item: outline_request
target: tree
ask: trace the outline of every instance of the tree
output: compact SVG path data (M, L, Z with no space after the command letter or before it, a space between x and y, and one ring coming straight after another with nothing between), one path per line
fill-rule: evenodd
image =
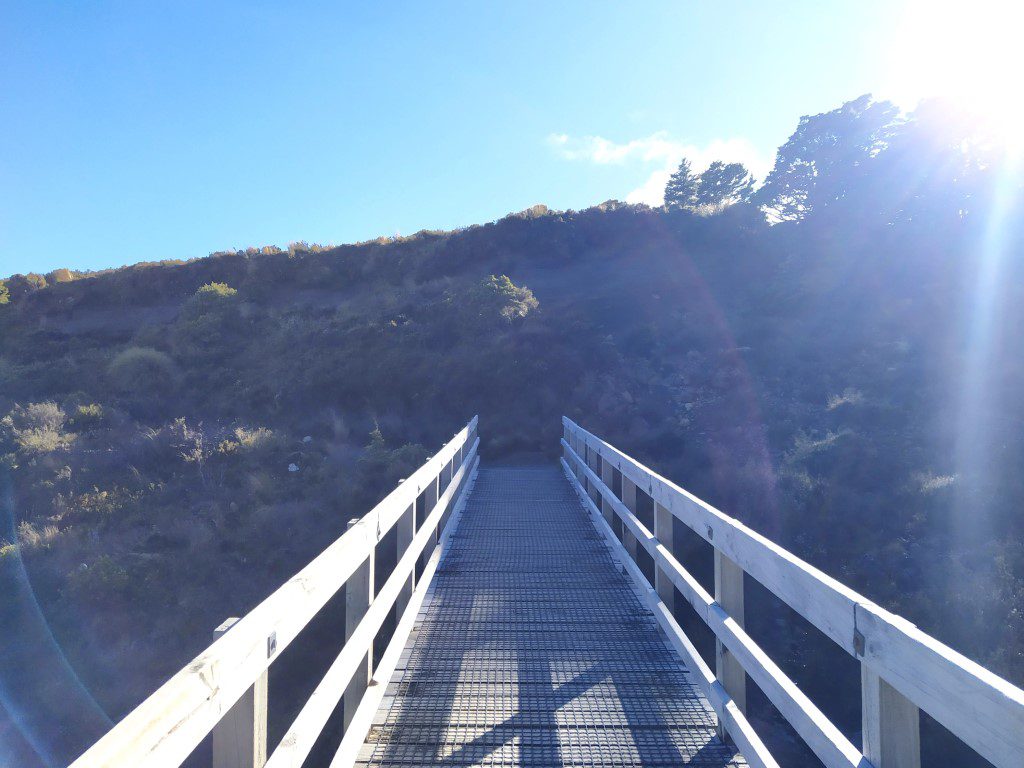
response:
M697 186L697 177L692 173L690 161L683 157L678 168L671 176L666 186L664 198L666 208L673 209L691 208L696 204Z
M885 148L894 128L899 111L891 102L875 102L869 95L864 95L830 112L802 117L796 131L778 151L775 165L756 196L756 201L776 220L794 220L802 218L810 211L822 209L841 200L869 173L872 159Z
M20 301L22 297L46 287L47 284L44 276L34 273L25 274L16 274L6 279L3 283L6 287L6 294L9 301ZM0 288L0 296L5 292ZM0 303L4 303L0 298Z
M517 286L505 275L498 276L492 275L467 289L463 294L449 294L447 300L450 306L455 308L461 325L465 328L480 332L514 325L521 321L532 311L539 307L539 303L530 289L525 286Z
M714 161L708 168L698 175L693 173L691 163L685 157L670 178L665 191L665 204L667 208L676 210L683 209L693 210L699 207L722 207L749 200L752 193L754 179L745 167L740 163L725 163L721 161Z
M698 206L725 206L749 201L755 180L742 163L725 163L715 160L697 179L694 202Z
M10 297L9 290L5 281L0 281L0 305L3 305L9 303Z

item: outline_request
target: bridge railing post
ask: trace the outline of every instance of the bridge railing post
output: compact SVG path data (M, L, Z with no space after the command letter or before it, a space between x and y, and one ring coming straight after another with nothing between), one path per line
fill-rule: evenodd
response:
M614 468L611 464L602 457L599 457L601 482L608 488L612 488ZM615 512L608 500L604 498L604 495L600 495L600 507L603 515L606 521L614 530L613 521L615 517Z
M715 547L714 556L714 582L715 600L740 627L744 627L744 572L741 567L722 553L719 549ZM716 676L742 713L746 713L746 685L747 675L739 661L716 636ZM724 737L724 729L720 720L718 726L719 735Z
M396 524L396 554L395 563L399 562L413 541L416 532L415 513L415 501L402 514ZM412 568L406 582L403 586L396 600L396 621L403 615L415 588L416 580L416 569Z
M633 481L623 475L622 480L622 502L625 507L635 515L638 509L637 500L637 487ZM622 539L624 547L631 558L636 562L638 542L636 538L627 526L622 526Z
M374 582L375 552L371 549L367 558L349 578L345 586L345 640L348 641L356 630L373 601L375 589ZM353 676L343 695L343 727L347 729L372 678L373 660L373 645L371 641L366 655ZM359 519L351 519L348 524L349 529L359 524Z
M670 511L660 504L654 501L654 534L658 541L667 548L670 552L674 552L674 518ZM655 588L660 598L670 612L674 612L675 606L675 588L666 571L655 563ZM610 481L606 484L610 486Z
M437 503L439 496L438 487L440 478L436 476L429 481L424 491L424 508L423 513L424 519L429 518ZM424 549L420 559L421 567L425 567L437 544L438 540L438 534L436 526L433 534Z
M265 670L255 682L219 721L212 731L212 768L263 768L267 759L267 728L268 676ZM239 618L229 618L214 630L212 639L216 640L229 631Z
M862 749L865 758L878 768L920 768L920 741L919 708L861 662L861 671L863 744Z

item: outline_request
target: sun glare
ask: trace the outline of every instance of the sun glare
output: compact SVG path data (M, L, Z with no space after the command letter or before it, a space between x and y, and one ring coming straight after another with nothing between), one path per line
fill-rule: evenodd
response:
M977 0L973 2L929 2L909 0L892 46L889 95L903 107L912 108L919 100L935 97L941 98L962 109L997 141L1016 151L1024 150L1024 91L1020 84L1024 71L1024 49L1020 37L1024 16L1024 6L1004 0Z

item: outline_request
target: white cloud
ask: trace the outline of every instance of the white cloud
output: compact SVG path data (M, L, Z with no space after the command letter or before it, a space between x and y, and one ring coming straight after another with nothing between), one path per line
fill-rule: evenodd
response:
M573 137L566 134L550 134L546 141L564 160L589 162L600 165L620 165L633 164L650 168L647 179L626 195L626 202L662 205L665 184L683 157L688 158L695 172L702 171L715 160L743 163L757 179L763 179L772 166L771 157L765 157L750 141L740 138L716 139L702 146L673 139L664 131L649 136L620 143L598 136Z

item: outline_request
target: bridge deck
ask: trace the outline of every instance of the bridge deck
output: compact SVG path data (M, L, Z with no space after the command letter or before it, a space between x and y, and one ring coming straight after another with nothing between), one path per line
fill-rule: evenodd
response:
M665 641L655 620L643 606L564 477L556 468L481 469L468 504L360 755L359 766L476 765L501 766L617 766L650 765L741 766L746 762L715 735L713 711L692 682L688 671Z

